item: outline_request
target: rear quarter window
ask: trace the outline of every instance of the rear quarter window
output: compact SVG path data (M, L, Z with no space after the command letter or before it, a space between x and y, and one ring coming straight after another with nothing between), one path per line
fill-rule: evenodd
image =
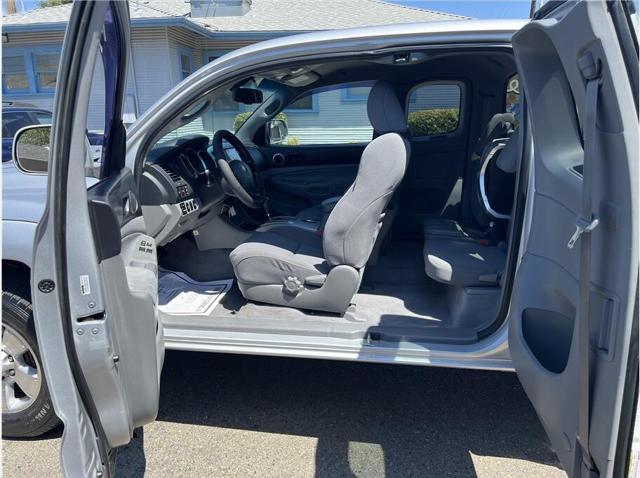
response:
M409 131L412 137L426 137L436 135L450 134L456 131L460 127L461 108L463 92L463 84L456 82L427 82L414 87L409 93L407 102L408 122Z

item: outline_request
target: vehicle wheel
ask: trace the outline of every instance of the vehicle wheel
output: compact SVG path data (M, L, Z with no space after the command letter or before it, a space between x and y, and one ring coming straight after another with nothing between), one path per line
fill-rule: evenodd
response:
M25 291L17 293L2 291L2 343L0 355L2 363L2 435L6 437L34 437L43 434L57 426L60 422L54 411L42 367L33 321L32 306Z

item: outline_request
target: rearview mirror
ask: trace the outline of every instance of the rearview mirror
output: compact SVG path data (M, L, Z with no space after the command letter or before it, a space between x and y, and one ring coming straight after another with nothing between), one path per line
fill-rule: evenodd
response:
M281 143L285 140L288 135L288 129L287 125L284 120L278 119L271 119L267 124L268 144L276 144Z
M233 100L237 102L249 105L254 104L261 104L263 101L263 96L262 91L257 89L251 88L241 88L239 87L232 90L233 94Z
M50 141L51 125L32 125L21 129L17 132L14 138L13 149L13 159L16 166L20 171L31 174L46 174L48 170L48 165L50 150Z

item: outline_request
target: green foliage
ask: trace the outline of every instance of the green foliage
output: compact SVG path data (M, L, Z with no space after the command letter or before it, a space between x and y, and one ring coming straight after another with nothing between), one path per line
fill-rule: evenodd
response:
M73 0L40 0L38 5L42 8L64 5L65 4L72 3Z
M42 127L34 128L24 131L20 137L20 143L23 144L37 146L49 146L50 140L51 126L44 126Z
M237 132L238 130L246 121L253 113L253 111L249 111L240 113L235 116L233 126L233 130ZM282 120L286 125L288 121L287 115L282 112L281 111L274 119Z
M301 144L298 138L293 136L287 137L286 144L292 146Z
M411 112L408 117L409 130L412 136L417 137L438 134L444 134L452 132L457 128L459 120L459 110L456 108L448 109L434 109Z

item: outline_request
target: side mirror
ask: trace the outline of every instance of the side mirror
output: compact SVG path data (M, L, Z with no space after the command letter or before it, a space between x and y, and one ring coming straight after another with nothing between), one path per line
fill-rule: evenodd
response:
M283 120L279 119L271 119L267 124L268 144L278 144L284 141L288 135L288 129L287 125Z
M46 174L48 170L48 164L50 152L50 145L51 125L32 125L21 129L15 134L13 145L13 159L16 166L20 171L31 174Z

